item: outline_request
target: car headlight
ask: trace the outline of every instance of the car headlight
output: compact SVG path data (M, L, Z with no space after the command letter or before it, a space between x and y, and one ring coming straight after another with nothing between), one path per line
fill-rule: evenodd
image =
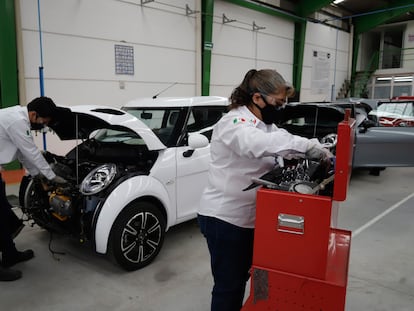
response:
M97 193L103 190L108 187L114 178L116 174L116 164L104 164L94 169L85 177L80 186L80 192L85 195L92 195Z

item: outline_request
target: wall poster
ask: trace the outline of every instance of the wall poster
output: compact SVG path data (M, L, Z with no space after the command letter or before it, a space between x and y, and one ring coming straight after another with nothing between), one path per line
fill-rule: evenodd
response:
M317 51L314 50L313 53L312 63L311 86L311 94L329 94L330 90L329 80L330 68L330 62L331 54L327 52Z
M115 73L118 74L130 75L134 75L134 51L133 46L119 45L115 45Z

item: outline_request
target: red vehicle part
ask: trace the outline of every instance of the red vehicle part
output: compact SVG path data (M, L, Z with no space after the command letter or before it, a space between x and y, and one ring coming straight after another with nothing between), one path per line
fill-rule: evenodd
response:
M334 188L332 197L266 189L259 189L257 197L255 235L251 285L250 294L242 309L243 311L268 310L287 310L291 311L320 310L339 311L345 309L345 301L351 236L351 232L335 228L337 221L337 210L340 201L345 201L352 167L352 156L355 128L355 121L347 115L345 120L338 125L338 143L336 149L336 161L334 177Z

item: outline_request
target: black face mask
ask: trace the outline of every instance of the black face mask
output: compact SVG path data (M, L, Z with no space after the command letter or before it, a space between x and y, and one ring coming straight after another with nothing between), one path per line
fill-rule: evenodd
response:
M284 106L273 106L267 103L266 99L262 94L261 96L262 98L265 103L266 104L264 108L262 108L256 104L255 104L259 109L261 111L262 119L263 122L268 125L276 122L278 119L281 110L284 109Z
M45 127L44 124L34 123L31 122L30 125L31 123L31 130L41 130Z

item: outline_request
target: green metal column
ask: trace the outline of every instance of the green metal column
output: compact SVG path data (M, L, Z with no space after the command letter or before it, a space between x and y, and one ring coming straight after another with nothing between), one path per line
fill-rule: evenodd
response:
M354 33L353 38L353 45L352 58L351 77L351 96L357 96L360 94L355 94L355 86L356 70L358 57L360 41L360 34Z
M202 86L201 95L205 96L209 95L210 91L210 84L211 62L211 58L213 43L212 39L213 27L214 1L215 0L202 0Z
M14 0L2 0L0 3L0 109L20 104L19 103L18 92L18 81L17 58L16 33L15 26L15 17ZM2 165L4 169L9 170L20 169L21 167L18 161L14 161L10 163Z
M18 96L18 81L17 58L16 33L15 26L15 17L14 0L2 0L0 3L0 108L3 108L16 105L19 103Z
M300 99L300 93L301 85L302 73L304 54L305 45L306 29L306 21L299 21L295 23L294 47L293 67L292 70L293 70L292 79L293 86L295 87L296 93L295 99L298 100Z

